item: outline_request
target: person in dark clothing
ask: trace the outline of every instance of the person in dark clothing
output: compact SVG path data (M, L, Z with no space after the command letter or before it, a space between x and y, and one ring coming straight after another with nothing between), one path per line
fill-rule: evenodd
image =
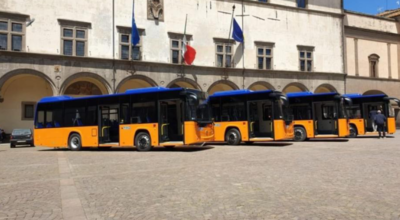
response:
M377 111L375 110L371 110L373 111L370 111L369 117L372 122L373 132L376 132L377 130L377 124L375 122L375 116L377 115Z
M386 123L387 119L385 115L381 114L381 112L379 109L377 112L377 115L375 115L375 120L374 120L376 125L377 125L378 132L379 134L379 138L381 138L382 137L381 133L383 132L383 138L387 137L386 136L385 125L385 121Z

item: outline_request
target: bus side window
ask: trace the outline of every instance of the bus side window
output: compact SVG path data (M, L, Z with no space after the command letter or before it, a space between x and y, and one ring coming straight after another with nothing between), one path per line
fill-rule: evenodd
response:
M44 121L45 112L43 111L38 111L37 116L36 128L45 128L44 123L45 119Z

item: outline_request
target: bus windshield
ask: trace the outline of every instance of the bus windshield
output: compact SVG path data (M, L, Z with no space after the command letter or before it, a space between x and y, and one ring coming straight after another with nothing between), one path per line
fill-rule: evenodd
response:
M205 93L201 92L196 92L198 93L192 92L188 92L187 95L187 102L186 109L187 107L186 116L186 120L189 121L211 121L211 117L210 110L208 106L209 105L199 104L205 102Z
M289 122L293 121L293 115L290 108L289 109L289 104L287 98L283 96L281 96L276 102L275 115L275 119L282 119L287 122Z

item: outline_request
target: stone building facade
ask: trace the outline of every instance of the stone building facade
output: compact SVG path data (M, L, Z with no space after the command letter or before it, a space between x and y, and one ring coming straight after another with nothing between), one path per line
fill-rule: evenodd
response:
M76 0L62 1L44 0L40 1L2 0L0 6L0 127L9 132L14 128L32 128L33 110L38 100L43 97L61 95L82 96L103 94L122 93L128 89L154 86L194 88L211 93L218 91L245 89L259 90L266 89L275 89L287 92L307 91L318 92L337 91L341 93L352 92L365 93L370 87L355 87L359 82L367 81L373 90L378 90L373 84L374 79L366 79L354 76L347 76L346 65L350 59L345 47L350 41L345 35L347 16L343 10L342 0L244 0L199 0L195 1L179 0L135 0L135 16L141 39L139 45L133 48L129 44L130 40L132 9L132 0L110 1L91 0L81 1ZM193 66L182 65L181 46L185 24L186 14L188 18L186 33L189 43L198 52ZM233 7L236 6L233 15L243 29L245 37L244 44L234 42L229 36ZM383 83L395 84L398 78L381 79ZM392 77L397 77L396 72L399 68L391 67Z

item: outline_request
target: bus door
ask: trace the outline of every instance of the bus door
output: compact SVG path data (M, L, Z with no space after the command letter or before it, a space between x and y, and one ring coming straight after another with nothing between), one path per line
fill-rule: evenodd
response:
M109 122L110 120L110 107L106 106L99 106L99 129L99 143L104 143L111 142L110 133L110 129L111 127Z
M119 141L119 107L117 106L99 106L99 118L100 116L99 125L99 133L100 143L107 143L114 142L118 143Z
M314 103L314 115L315 131L315 135L337 135L338 133L338 107L336 103L332 102L324 102L320 103Z
M171 142L182 142L184 139L184 108L184 104L182 100L163 100L159 102L159 123L160 143Z
M262 100L258 101L249 101L247 104L248 111L249 137L252 138L273 138L273 109L272 102L267 100Z
M372 132L374 131L373 124L374 121L373 116L378 113L377 112L378 110L382 110L384 105L384 103L380 103L374 102L376 103L363 103L363 109L364 121L365 131L368 132ZM384 111L381 113L385 114Z

